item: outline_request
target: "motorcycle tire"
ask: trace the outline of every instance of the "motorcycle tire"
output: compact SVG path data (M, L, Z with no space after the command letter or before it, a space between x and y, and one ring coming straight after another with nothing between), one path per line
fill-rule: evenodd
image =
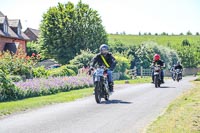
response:
M156 89L158 87L158 83L159 81L158 76L154 76L154 82Z
M100 92L101 86L101 82L99 81L95 83L95 99L97 103L101 103L101 90Z

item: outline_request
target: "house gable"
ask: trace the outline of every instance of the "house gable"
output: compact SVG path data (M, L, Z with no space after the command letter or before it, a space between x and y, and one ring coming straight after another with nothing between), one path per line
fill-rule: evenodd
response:
M39 36L40 31L35 29L29 28L27 28L24 32L30 39L30 41L37 41Z
M22 27L21 23L19 19L10 19L8 20L9 24L9 25L14 32L19 36L21 36L21 31Z
M22 32L21 31L22 27L21 22L19 19L8 19L0 10L0 51L5 50L12 50L10 51L16 52L16 48L18 49L19 48L26 52L26 42L30 39ZM18 47L13 47L16 45Z

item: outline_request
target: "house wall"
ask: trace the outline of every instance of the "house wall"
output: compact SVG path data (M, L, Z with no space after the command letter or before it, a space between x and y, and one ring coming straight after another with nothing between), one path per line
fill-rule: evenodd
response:
M6 43L12 43L13 41L13 39L2 37L0 35L0 51L3 51L4 47Z
M0 51L3 51L4 47L6 43L14 43L18 42L19 44L18 48L22 49L25 53L26 51L26 41L25 40L21 40L12 38L8 38L0 36Z
M19 40L17 39L13 42L17 43L15 42L19 43L18 49L22 49L24 53L25 51L26 53L26 41L22 40Z

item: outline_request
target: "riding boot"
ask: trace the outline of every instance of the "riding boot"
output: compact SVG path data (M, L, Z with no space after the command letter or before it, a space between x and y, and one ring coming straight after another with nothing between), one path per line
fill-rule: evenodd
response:
M164 83L164 77L162 75L161 79L161 83Z
M154 83L154 76L152 76L152 82L150 83Z
M114 83L113 82L109 82L109 91L111 92L115 91L113 89Z

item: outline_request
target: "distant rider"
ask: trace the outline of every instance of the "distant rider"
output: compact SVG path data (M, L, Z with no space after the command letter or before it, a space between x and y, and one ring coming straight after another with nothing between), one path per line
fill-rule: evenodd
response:
M102 44L99 49L100 50L100 54L99 52L92 60L91 67L92 68L94 67L96 63L100 66L106 66L107 70L108 77L109 91L111 92L115 91L113 89L114 82L113 81L112 75L112 72L114 69L116 65L116 61L112 54L112 53L109 52L109 48L108 45L104 44Z
M152 66L159 65L161 66L161 82L164 83L164 76L163 67L165 67L165 63L160 59L160 55L159 54L155 54L153 58ZM152 71L152 83L154 83L154 71Z
M174 67L175 72L177 69L180 69L181 73L180 72L180 76L182 79L182 74L183 68L179 61L177 61L177 63Z

